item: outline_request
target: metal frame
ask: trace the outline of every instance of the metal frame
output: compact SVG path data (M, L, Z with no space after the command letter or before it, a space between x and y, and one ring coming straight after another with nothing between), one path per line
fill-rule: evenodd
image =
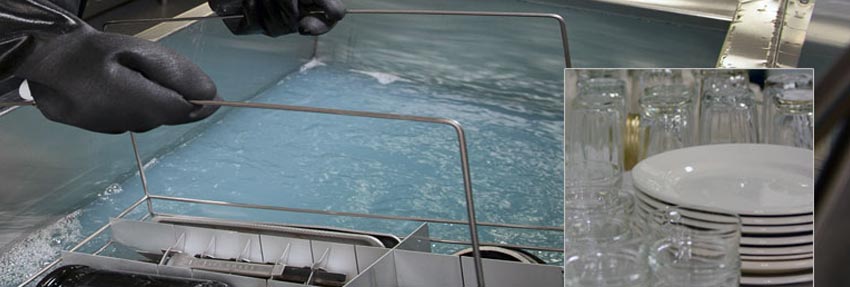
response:
M569 48L566 23L561 15L550 13L503 12L477 11L426 10L395 10L373 9L349 9L346 14L393 15L420 15L443 16L466 16L489 17L506 17L529 18L544 18L553 19L557 21L559 25L561 42L562 46L565 65L566 69L572 67ZM103 24L102 30L106 30L110 25L117 25L141 23L159 23L164 22L195 21L242 18L242 15L233 15L229 16L211 16L189 17L167 18L158 18L119 20L108 21Z
M130 133L130 138L143 189L144 196L120 213L116 218L123 218L141 204L146 203L148 213L141 220L155 216L152 200L160 200L191 203L303 213L366 218L411 221L447 224L467 224L470 231L470 242L435 238L430 241L451 244L472 245L477 282L481 287L485 286L477 226L482 226L550 231L563 231L564 227L554 226L541 226L484 222L477 222L475 214L466 140L462 125L455 120L439 118L345 110L286 105L223 101L190 101L194 104L289 111L372 118L441 124L451 126L456 132L461 163L467 211L467 221L457 220L401 216L378 215L348 212L341 212L240 203L156 195L150 193L147 186L147 181L134 133ZM571 68L566 22L559 14L511 12L464 11L410 10L352 9L347 11L348 14L397 15L469 16L492 17L545 18L556 20L559 25L565 68ZM199 16L172 18L158 18L108 21L103 24L102 29L107 29L110 25L188 21L242 18L241 14L233 16ZM111 223L107 223L67 251L72 252L76 251L100 235L110 227ZM27 285L60 263L60 257L47 265L21 283L19 287ZM564 252L560 249L506 244L487 244L489 245L555 252ZM0 102L0 107L11 106L35 106L36 102ZM109 240L92 254L96 255L104 251L113 242ZM314 48L315 54L319 38L316 37Z
M402 216L379 215L349 212L339 212L310 209L273 206L222 201L175 197L151 194L147 185L147 180L135 135L130 132L130 139L140 178L144 195L130 206L119 214L116 218L123 218L142 203L146 203L147 211L142 220L156 216L153 206L153 200L161 200L232 207L339 216L423 222L446 224L466 224L470 231L470 242L440 239L434 239L430 241L451 244L472 244L477 281L481 287L485 285L477 226L484 226L523 229L550 231L563 231L563 227L555 226L542 226L481 222L477 221L474 208L472 184L468 160L468 152L464 129L460 123L452 119L358 111L275 104L225 101L208 101L192 100L191 103L199 105L207 105L313 113L357 117L419 122L447 125L452 127L456 133L466 200L467 220L456 220ZM85 245L108 229L112 223L107 223L67 251L73 252ZM58 258L21 283L19 287L25 286L44 274L60 262L62 258ZM563 252L563 250L552 248L503 244L489 244L494 245L535 250L558 252ZM0 106L35 106L36 102L0 102ZM111 239L92 254L98 254L105 250L111 243Z

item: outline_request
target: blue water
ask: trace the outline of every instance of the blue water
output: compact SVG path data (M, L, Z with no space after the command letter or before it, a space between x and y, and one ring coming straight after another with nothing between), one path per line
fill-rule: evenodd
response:
M228 111L226 116L186 144L157 159L147 172L151 192L170 195L293 207L392 215L458 219L465 219L465 209L457 143L453 129L443 125L275 111L239 109ZM559 225L561 220L563 173L562 166L563 112L558 97L548 101L536 101L519 94L512 97L497 97L471 89L444 89L437 86L426 86L390 75L352 70L342 66L322 66L287 77L252 101L261 102L451 118L463 123L468 134L473 181L480 221L546 225ZM381 224L368 220L343 220L318 217L289 215L301 222L398 233L409 232L413 225L388 222ZM183 208L175 211L212 216L223 216L217 210L199 206L191 210ZM140 182L133 180L123 184L124 190L138 194ZM462 239L467 234L462 230L446 230L448 238ZM550 238L549 246L557 245L559 238ZM252 219L251 213L234 216Z
M222 109L216 119L198 124L208 126L182 144L162 153L148 162L146 172L151 193L176 196L314 209L465 220L466 216L456 137L452 127L434 124L250 109ZM562 224L563 153L563 104L559 94L544 96L533 93L493 94L474 87L448 89L376 72L354 70L342 65L320 65L314 68L289 75L251 100L260 102L450 118L462 122L467 132L472 176L479 221L553 226ZM19 247L20 256L47 261L59 248L49 248L33 258L32 248L44 245L69 247L143 194L137 175L111 186L90 205L71 215L57 228L67 242L55 242L55 236L47 235L48 243L37 240ZM156 202L156 212L264 221L323 225L394 233L402 236L414 229L419 223L323 216ZM559 233L483 228L481 232L483 241L558 247L562 241ZM461 240L468 239L468 231L462 226L432 225L432 237ZM453 252L463 247L435 245L437 252ZM560 260L557 255L540 253L555 264ZM17 257L13 249L5 260ZM141 209L130 217L142 215ZM138 137L142 143L147 134Z

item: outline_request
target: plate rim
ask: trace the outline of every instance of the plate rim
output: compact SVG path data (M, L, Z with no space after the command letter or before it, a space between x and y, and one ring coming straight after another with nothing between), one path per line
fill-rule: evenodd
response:
M632 170L633 185L638 189L654 196L667 202L675 203L677 201L666 197L666 193L661 191L654 190L648 186L648 182L653 181L650 177L648 172L645 172L646 166L667 157L678 158L682 156L674 156L683 153L705 153L705 150L737 150L746 149L750 151L754 149L768 149L783 150L787 153L797 152L801 154L804 152L809 153L814 157L814 153L806 149L785 146L768 144L715 144L711 145L702 145L689 147L673 150L658 154L652 156L640 161ZM763 216L783 216L809 214L814 212L814 206L796 207L792 210L756 209L735 211L714 206L708 206L697 204L683 203L680 205L685 205L698 207L707 211L711 211L727 213L736 213L740 215Z
M814 278L814 274L811 272L807 273L801 274L794 274L781 276L750 276L742 275L741 277L740 284L745 285L758 285L763 286L774 285L791 284L798 283L813 282ZM783 280L784 281L768 281L766 282L762 280ZM760 280L762 281L756 282L751 280Z
M813 224L814 215L813 214L808 214L792 216L753 217L738 214L741 219L742 225L767 226L785 226L790 225ZM665 202L659 199L655 198L641 190L635 190L635 195L639 200L646 201L646 199L653 201L658 205L676 206L676 204ZM787 222L781 222L782 218L786 219L793 218L802 218L797 221ZM696 209L701 209L701 207L696 207L688 205L681 205L689 208L696 212ZM712 211L707 209L705 215L711 216ZM714 213L720 212L723 213L728 213L730 212L714 211ZM708 219L703 218L701 219L711 221Z
M803 224L777 225L770 225L766 226L742 224L741 228L742 236L751 235L758 235L779 236L791 234L809 233L814 231L814 223L805 223ZM645 208L653 208L650 204L639 199L637 203L637 211L641 213L641 215L647 215L649 211ZM686 215L682 215L694 221L703 222L707 220ZM796 228L792 230L787 229L781 230L784 227L791 227L792 225ZM754 232L753 229L763 229ZM778 231L772 231L769 229L776 229ZM805 226L803 227L795 227L797 226ZM767 231L762 230L767 229Z
M814 248L813 243L808 244L803 244L789 247L787 246L780 247L776 246L739 246L739 254L744 255L765 255L764 253L760 254L749 252L744 252L743 249L766 250L783 250L780 252L768 253L771 255L786 255L805 254L809 254L814 252ZM796 249L801 248L812 249L810 250L806 250L802 252L798 252L788 253L789 249Z
M741 271L749 274L760 273L766 274L771 273L771 274L782 273L790 273L807 270L813 268L814 262L814 258L804 258L806 259L788 260L764 261L741 260ZM745 267L746 263L753 264L769 264L774 266L757 268ZM807 264L805 266L797 266L797 265ZM782 265L784 264L788 266L775 266L778 265Z
M815 254L811 253L805 253L801 254L777 255L769 255L765 256L753 255L741 254L741 260L756 261L780 261L785 260L800 259L813 258ZM752 258L744 259L745 256Z

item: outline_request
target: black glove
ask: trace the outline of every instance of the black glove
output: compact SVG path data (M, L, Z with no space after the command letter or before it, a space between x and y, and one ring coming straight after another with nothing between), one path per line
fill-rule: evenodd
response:
M297 32L303 35L320 35L329 31L339 20L343 19L346 11L344 6L340 0L208 0L216 14L222 16L243 15L243 18L223 20L229 29L236 34L256 34L260 33L274 37Z
M192 122L205 118L216 110L217 106L200 106L191 104L186 100L204 100L217 99L215 85L197 66L175 52L152 42L128 36L99 32L86 25L72 31L47 40L36 47L14 75L27 80L32 94L40 111L49 119L97 132L112 133L121 133L126 131L143 132L162 125L171 125Z

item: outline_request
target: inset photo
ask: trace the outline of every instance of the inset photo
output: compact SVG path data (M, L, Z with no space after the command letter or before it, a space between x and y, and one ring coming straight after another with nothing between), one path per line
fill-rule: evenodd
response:
M628 286L642 286L652 280L652 286L787 286L812 286L814 258L814 150L814 70L804 69L566 69L565 75L565 276L568 286L588 286L585 281L600 278L629 282ZM617 268L595 264L617 261Z

